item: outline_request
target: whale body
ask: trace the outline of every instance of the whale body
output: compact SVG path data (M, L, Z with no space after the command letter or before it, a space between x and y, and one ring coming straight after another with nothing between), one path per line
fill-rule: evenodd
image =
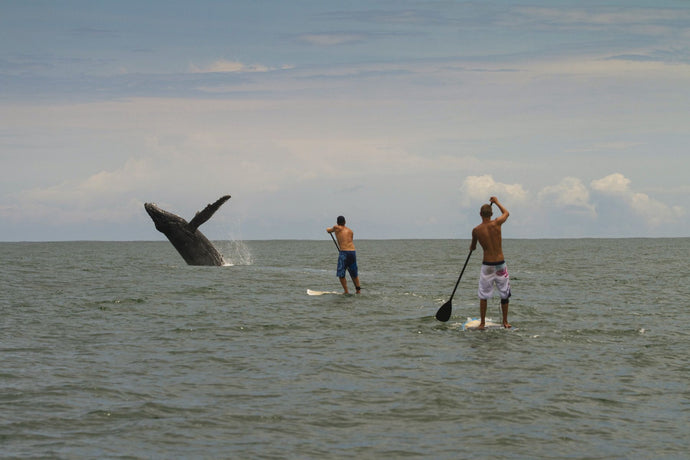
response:
M197 212L190 222L172 213L161 209L153 203L144 203L145 209L153 221L157 230L164 234L189 265L204 266L223 266L225 262L222 256L213 245L201 232L198 227L210 219L220 206L230 199L230 195L224 195L215 202L206 206L202 211Z

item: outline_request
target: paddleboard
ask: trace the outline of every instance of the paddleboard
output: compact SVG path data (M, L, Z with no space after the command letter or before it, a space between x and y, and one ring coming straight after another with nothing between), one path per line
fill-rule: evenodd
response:
M466 322L462 326L462 330L477 330L480 323L480 318L470 318L468 317ZM505 329L501 323L496 323L489 319L485 319L485 330L496 329L511 330L512 328Z
M313 296L328 295L332 294L335 295L341 294L340 292L332 291L322 291L307 289L307 295Z

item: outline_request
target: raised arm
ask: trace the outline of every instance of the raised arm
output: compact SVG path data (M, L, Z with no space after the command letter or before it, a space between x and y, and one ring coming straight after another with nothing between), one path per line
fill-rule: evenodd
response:
M496 197L492 196L490 199L490 203L495 204L499 209L502 213L501 216L497 217L494 221L500 225L501 225L507 220L509 216L509 212L499 201Z

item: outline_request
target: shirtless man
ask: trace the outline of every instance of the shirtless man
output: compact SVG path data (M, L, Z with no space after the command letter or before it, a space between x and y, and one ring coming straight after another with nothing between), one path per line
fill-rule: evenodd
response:
M349 293L345 276L347 270L350 274L352 280L356 289L356 293L359 294L361 289L359 281L355 247L353 240L353 231L345 225L346 222L344 216L338 216L336 225L325 230L329 233L335 233L338 242L339 250L339 255L337 267L337 275L344 290L345 295Z
M481 207L480 214L483 222L472 230L472 239L470 251L475 250L478 241L483 249L483 259L479 282L478 294L480 301L480 324L478 329L484 329L487 309L487 300L493 296L494 282L499 291L501 299L501 307L503 318L503 325L506 329L511 327L507 320L508 316L509 299L511 295L509 277L502 249L502 242L501 227L509 217L509 213L496 197L490 197L490 204L485 204ZM496 204L502 214L495 219L491 220L493 214L491 204Z

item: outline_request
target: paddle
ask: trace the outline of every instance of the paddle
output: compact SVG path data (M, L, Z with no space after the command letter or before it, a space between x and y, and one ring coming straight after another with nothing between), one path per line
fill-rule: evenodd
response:
M438 321L444 322L448 321L451 315L452 311L452 299L456 291L458 286L466 267L472 253L471 249L456 283L453 291L451 295L449 300L440 307L435 316Z
M329 233L329 234L331 237L335 245L338 250L339 252L340 250L339 246L335 239L333 235L333 233Z

